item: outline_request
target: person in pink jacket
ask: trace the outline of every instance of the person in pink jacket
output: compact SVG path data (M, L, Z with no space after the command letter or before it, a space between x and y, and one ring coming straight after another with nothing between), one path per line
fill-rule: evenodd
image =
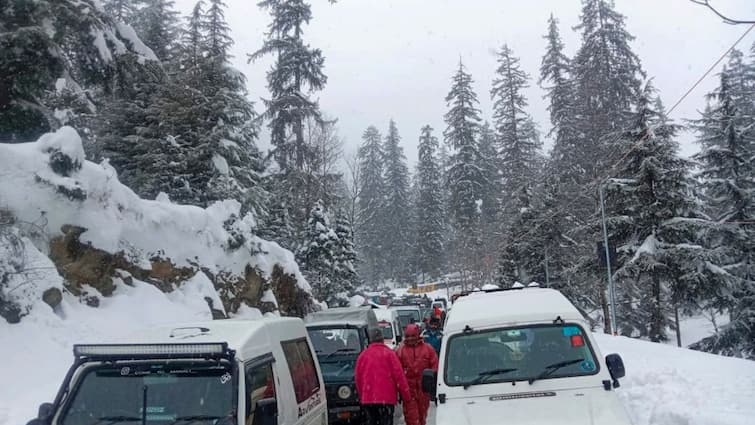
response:
M355 381L366 425L392 425L395 406L398 402L397 393L400 393L403 400L410 400L410 393L407 381L398 358L394 351L384 344L381 329L375 329L370 332L370 345L358 356L355 372Z

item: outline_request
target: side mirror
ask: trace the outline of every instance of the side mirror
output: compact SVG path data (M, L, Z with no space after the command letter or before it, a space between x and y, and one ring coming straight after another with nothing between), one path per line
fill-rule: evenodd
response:
M619 387L618 379L625 377L625 367L622 359L620 355L616 354L610 354L605 357L606 364L613 382L613 388Z
M275 398L266 398L257 401L255 407L254 414L253 425L277 425L278 421L278 415L277 402Z
M423 371L421 384L422 386L422 390L430 395L434 400L437 390L437 372L431 369L426 369Z
M54 405L51 403L43 403L39 406L38 411L37 418L32 420L27 423L27 425L45 425L49 424L50 420L54 414Z

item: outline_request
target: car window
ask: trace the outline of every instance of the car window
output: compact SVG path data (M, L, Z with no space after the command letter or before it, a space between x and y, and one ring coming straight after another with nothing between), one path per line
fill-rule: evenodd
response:
M335 328L331 329L313 328L307 330L317 355L328 355L335 352L354 353L359 353L362 349L362 342L359 329L353 328Z
M393 329L390 323L386 321L381 321L379 323L383 336L384 339L390 339L394 338Z
M564 362L573 363L551 371L549 377L554 378L596 374L599 368L588 339L580 325L546 325L496 329L455 335L449 338L445 370L445 379L448 386L465 385L492 371L502 369L513 369L507 372L480 378L486 383L525 380L539 376L551 366Z
M295 340L285 341L281 343L287 362L293 383L297 403L302 403L319 391L320 386L316 368L312 354L305 338Z
M269 399L276 400L276 393L273 366L272 362L264 364L251 366L246 368L246 383L245 387L247 404L246 409L246 425L252 425L254 422L255 410L257 403L261 400Z

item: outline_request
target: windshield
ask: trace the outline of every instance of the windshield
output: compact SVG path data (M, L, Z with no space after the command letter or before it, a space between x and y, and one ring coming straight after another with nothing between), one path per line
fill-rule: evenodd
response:
M322 362L324 357L340 353L347 354L359 353L362 349L362 343L359 329L355 328L319 328L315 329L307 329L316 353Z
M551 325L496 329L452 336L448 341L447 358L445 369L445 380L448 386L468 385L470 383L488 383L527 380L536 378L559 362L579 361L559 368L548 374L548 378L554 378L596 374L599 368L583 329L578 325Z
M419 310L411 309L413 310L399 310L397 311L401 325L405 326L410 323L420 323L421 319Z
M60 422L63 425L99 425L113 423L142 423L142 413L146 410L146 424L171 424L184 418L196 418L196 424L215 424L218 419L231 418L235 415L234 398L234 382L229 364L185 362L180 363L168 362L161 364L141 363L100 366L87 369L78 381Z
M393 339L394 337L393 329L390 323L385 321L378 322L383 335L384 340L385 339Z
M321 373L325 382L340 381L350 381L354 378L356 363L356 359L353 357L350 358L338 357L336 361L320 361Z

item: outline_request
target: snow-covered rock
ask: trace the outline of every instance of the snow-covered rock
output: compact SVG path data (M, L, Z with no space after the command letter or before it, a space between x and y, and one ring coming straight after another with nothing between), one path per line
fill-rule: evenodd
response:
M33 227L43 237L26 239L25 256L44 264L40 267L51 272L40 279L28 277L18 289L0 285L0 298L20 306L23 315L32 310L44 291L54 286L95 304L125 285L135 285L134 281L152 284L185 305L196 299L225 315L237 312L242 305L253 307L264 306L268 311L280 308L284 314L301 314L301 302L312 304L309 286L300 271L291 252L254 235L255 219L249 214L242 216L240 203L234 200L218 202L206 208L172 204L165 195L153 200L142 199L118 181L117 173L106 161L98 164L86 160L80 137L71 127L64 127L55 132L44 135L37 142L22 144L0 144L0 207L17 220L16 232ZM275 299L282 294L286 299Z

